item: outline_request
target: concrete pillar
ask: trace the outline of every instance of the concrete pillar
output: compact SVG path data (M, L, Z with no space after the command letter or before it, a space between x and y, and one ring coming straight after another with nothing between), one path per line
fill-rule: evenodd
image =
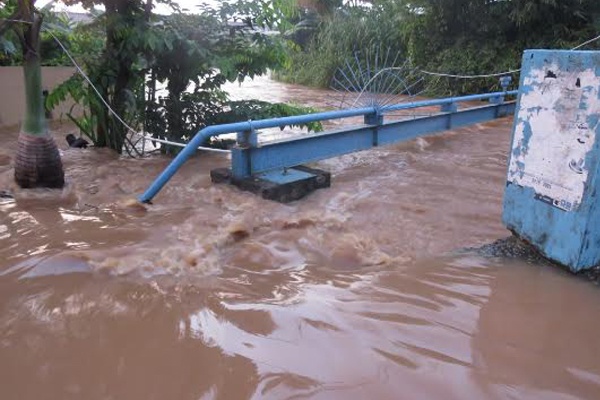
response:
M519 94L508 165L507 181L504 200L503 223L518 236L529 242L547 257L570 268L574 272L600 264L600 173L599 169L600 149L600 51L589 51L527 50L523 57Z

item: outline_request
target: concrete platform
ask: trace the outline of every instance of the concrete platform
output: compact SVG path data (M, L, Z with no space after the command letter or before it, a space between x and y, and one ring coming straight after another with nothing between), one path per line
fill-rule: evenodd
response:
M245 191L248 191L259 195L265 199L285 203L298 200L318 189L330 187L331 177L331 173L321 170L302 166L298 166L284 170L271 171L246 178L241 179L233 177L230 168L220 168L212 170L210 174L213 183L227 183L232 184Z

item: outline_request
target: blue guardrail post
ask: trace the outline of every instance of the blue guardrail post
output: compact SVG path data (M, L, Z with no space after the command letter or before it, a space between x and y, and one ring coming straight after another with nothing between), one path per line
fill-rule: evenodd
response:
M548 258L569 267L574 273L600 263L600 141L600 51L527 50L523 55L520 89L514 123L503 209L503 222L513 233L529 242Z

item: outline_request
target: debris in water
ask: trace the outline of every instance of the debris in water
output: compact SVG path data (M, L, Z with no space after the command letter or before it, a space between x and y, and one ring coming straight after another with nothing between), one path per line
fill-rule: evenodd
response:
M14 203L15 201L14 196L8 191L4 190L0 190L0 204Z
M235 222L227 227L227 231L230 237L236 242L240 241L250 236L250 229L246 225L239 222Z
M599 265L583 271L582 270L581 274L584 275L596 285L600 285L600 265Z
M519 259L531 264L550 265L559 267L562 269L568 270L567 268L548 259L540 253L531 245L515 236L511 236L507 238L497 240L492 243L484 245L478 248L468 248L464 250L466 252L473 251L485 257L497 257ZM595 283L596 285L600 285L600 265L579 272L575 275L583 276Z
M69 134L65 136L68 143L71 148L81 148L86 149L88 146L89 142L81 137L77 138L73 134Z
M474 251L482 256L491 257L516 258L521 259L529 263L545 263L550 262L540 254L535 248L524 241L514 236L511 236L507 238L497 240L492 243L484 245L478 248L469 248L464 250L469 251Z
M131 213L136 216L141 216L145 215L147 211L147 207L136 199L134 198L129 198L121 200L117 203L117 207Z

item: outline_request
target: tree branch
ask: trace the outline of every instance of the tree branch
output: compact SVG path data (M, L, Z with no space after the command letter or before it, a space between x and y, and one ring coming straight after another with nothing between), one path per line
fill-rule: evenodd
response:
M19 20L22 18L20 9L16 9L8 18L0 20L0 36L4 35L5 32L10 29L14 27L15 24L20 22L14 22Z

